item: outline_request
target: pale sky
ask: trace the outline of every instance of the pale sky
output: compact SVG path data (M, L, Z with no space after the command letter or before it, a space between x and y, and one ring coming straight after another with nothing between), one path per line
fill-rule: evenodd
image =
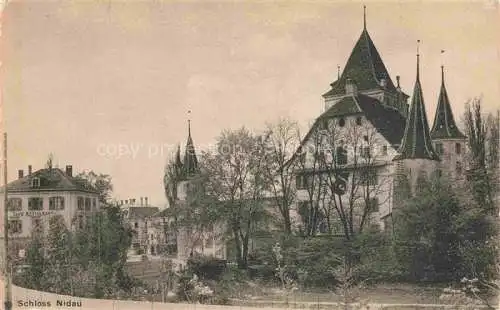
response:
M36 170L44 166L48 154L52 152L60 168L71 163L76 172L89 169L112 175L117 199L148 197L153 204L164 207L163 171L171 150L166 147L186 142L187 111L192 109L192 134L197 150L208 148L220 131L227 128L234 129L244 125L252 129L262 129L265 123L286 116L298 120L304 128L323 111L322 95L336 78L338 64L342 69L363 27L363 2L303 1L176 2L172 1L42 1L35 1L11 1L3 14L3 116L9 139L9 179L16 179L18 168L26 171L29 164ZM500 17L498 4L491 2L380 2L366 1L368 30L394 82L396 75L400 75L403 90L411 96L415 77L416 40L421 39L421 79L428 118L432 125L440 84L440 64L445 64L447 90L458 120L463 112L464 103L471 98L482 95L485 108L492 110L500 106ZM126 153L116 154L119 147Z

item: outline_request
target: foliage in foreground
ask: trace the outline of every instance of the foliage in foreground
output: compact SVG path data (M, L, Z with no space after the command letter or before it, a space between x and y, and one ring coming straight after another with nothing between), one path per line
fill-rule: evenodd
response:
M84 225L72 232L67 229L62 218L56 217L51 218L47 241L36 237L30 244L24 264L29 265L21 274L17 276L16 283L22 286L33 289L77 296L99 298L116 295L120 292L130 292L138 282L129 277L124 268L126 260L126 254L131 242L131 235L122 222L120 211L118 207L109 206L102 211L86 218Z

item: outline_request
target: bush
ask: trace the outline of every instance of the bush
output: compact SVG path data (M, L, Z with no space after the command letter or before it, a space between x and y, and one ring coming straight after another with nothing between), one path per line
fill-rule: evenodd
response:
M206 256L194 256L189 259L187 263L188 269L202 279L209 280L219 280L221 276L222 276L226 269L226 261L212 257Z

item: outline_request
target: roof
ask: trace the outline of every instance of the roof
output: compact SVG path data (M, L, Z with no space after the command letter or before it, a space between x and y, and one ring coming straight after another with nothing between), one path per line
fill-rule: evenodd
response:
M36 171L27 176L8 183L7 187L8 191L13 192L51 191L78 191L98 194L98 191L86 180L80 178L67 175L65 172L58 168L45 168ZM40 186L35 188L32 187L32 180L38 177Z
M146 206L138 206L136 207L130 207L128 208L129 212L128 217L131 218L143 218L150 217L155 214L158 213L159 209L158 207Z
M425 108L422 89L419 77L419 57L417 54L417 75L411 104L407 119L406 126L399 150L399 154L393 160L412 159L422 159L439 160L439 157L433 148L432 141L430 136L428 123Z
M348 78L354 81L360 91L372 89L384 89L381 85L381 80L385 78L386 82L385 89L391 92L398 92L390 77L388 72L366 28L365 27L353 49L345 67L339 79L331 84L332 89L322 96L340 95L345 93L345 85Z
M378 99L358 93L356 96L346 96L321 115L318 119L322 120L336 117L352 115L353 114L362 114L391 145L399 145L403 136L405 125L405 117L400 114L396 109L382 104Z
M176 157L176 165L180 171L179 176L181 180L185 179L198 173L199 171L198 166L198 162L193 141L191 134L190 125L190 121L188 121L188 135L183 162L180 162L180 152L179 148Z
M439 95L437 107L435 115L434 122L431 132L431 137L434 139L464 139L465 135L459 130L454 119L449 99L447 93L444 81L444 69L442 66L442 80L440 93Z
M378 99L359 93L355 95L346 95L335 104L317 118L311 128L300 144L302 147L305 143L323 121L328 119L358 114L365 116L368 121L372 124L378 133L379 133L394 147L400 144L404 132L406 120L400 112L393 108L382 104ZM293 161L300 150L297 150L287 164Z

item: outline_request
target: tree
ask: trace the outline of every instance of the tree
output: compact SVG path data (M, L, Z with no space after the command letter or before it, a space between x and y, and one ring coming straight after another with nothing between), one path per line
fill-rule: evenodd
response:
M289 119L284 118L273 124L268 124L264 136L265 149L267 154L264 169L264 174L270 186L274 202L282 218L283 223L283 227L285 234L290 234L292 230L291 226L290 209L294 201L296 193L293 185L294 177L293 173L296 163L290 161L296 148L300 142L300 136L298 123Z
M84 181L88 182L99 194L99 199L100 203L105 204L109 204L113 190L112 180L110 175L104 174L99 174L93 171L85 171L78 174L75 178Z
M36 235L31 241L29 246L27 250L25 263L29 267L24 271L22 279L22 284L27 287L36 290L42 290L42 291L46 289L46 260L44 256L44 248L43 241Z
M58 293L69 293L70 283L70 274L69 270L71 263L69 260L71 256L70 249L70 233L66 226L62 216L52 216L49 221L49 229L47 239L47 243L46 258L48 267L51 271L48 280L49 290Z
M481 111L481 99L476 99L471 103L466 103L465 119L465 125L468 138L469 154L469 165L468 178L474 200L489 214L494 215L498 215L498 208L495 204L495 198L494 196L498 189L499 163L499 140L500 120L498 112L496 118L490 113L486 118Z
M307 176L302 184L307 193L306 216L308 220L306 235L313 235L321 215L327 223L327 230L331 235L338 227L346 241L353 241L358 234L369 224L373 213L388 200L391 186L391 180L390 171L386 168L387 162L387 145L382 152L384 143L375 128L368 121L360 122L361 118L342 120L342 125L337 120L329 118L321 118L316 121L296 156L299 169L296 173Z
M250 238L257 225L263 218L265 211L265 195L269 190L269 185L264 173L265 153L263 146L263 138L252 134L245 127L235 131L223 131L217 140L217 151L204 153L202 159L202 168L207 178L205 190L207 195L217 202L214 206L217 210L218 217L223 220L233 240L237 263L240 268L246 268Z

